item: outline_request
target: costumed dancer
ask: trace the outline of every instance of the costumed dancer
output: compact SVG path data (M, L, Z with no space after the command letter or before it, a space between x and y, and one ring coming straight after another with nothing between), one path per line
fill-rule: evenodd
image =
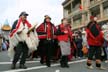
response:
M93 69L92 63L93 57L95 54L96 62L96 67L100 69L106 69L102 67L101 64L101 52L102 54L101 48L104 42L104 39L103 34L100 27L97 23L95 19L96 18L92 16L90 17L91 21L88 23L86 31L87 35L87 41L89 46L88 57L87 62L87 66L89 69Z
M62 22L58 27L56 34L58 39L61 51L61 62L60 60L61 67L64 67L62 68L67 67L68 68L69 67L68 62L68 56L70 55L71 51L71 44L70 44L72 40L72 36L71 27L68 23L68 20L65 18L63 18L61 22Z
M50 62L51 58L53 48L52 50L53 46L54 48L53 44L54 45L53 41L55 37L54 33L56 32L56 26L55 28L54 24L51 23L51 18L47 15L45 15L45 17L44 21L36 30L38 34L40 41L39 46L39 50L41 59L40 62L41 64L45 63L46 60L46 64L49 68L51 65L51 60Z
M9 56L13 59L11 68L14 69L16 68L16 64L18 61L20 59L20 63L19 68L27 69L26 68L28 67L25 66L25 62L28 55L28 51L30 50L34 50L38 49L36 48L38 44L38 39L36 31L33 30L35 30L35 26L32 26L27 20L27 16L29 15L25 12L21 12L21 13L18 20L15 21L12 28L9 39L10 45L8 51ZM20 58L21 57L21 60Z

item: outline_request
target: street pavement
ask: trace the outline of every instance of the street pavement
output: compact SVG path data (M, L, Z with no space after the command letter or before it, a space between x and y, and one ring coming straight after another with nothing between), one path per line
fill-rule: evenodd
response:
M95 69L91 70L86 67L86 59L75 59L69 62L70 68L61 68L59 62L55 63L52 63L51 67L46 67L45 65L41 65L39 62L39 59L35 59L32 61L27 61L26 66L29 68L25 69L20 69L18 68L19 64L17 64L17 69L13 70L9 67L11 67L11 63L10 59L7 54L7 51L3 51L5 52L0 52L0 72L108 72L108 69L104 70L100 70L95 67L95 63L93 63L94 68ZM102 65L107 68L108 68L108 63L104 63L103 61Z

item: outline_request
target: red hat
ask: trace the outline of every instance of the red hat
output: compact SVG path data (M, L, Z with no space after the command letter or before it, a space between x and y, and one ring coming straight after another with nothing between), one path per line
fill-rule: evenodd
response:
M94 16L90 16L90 19L94 19Z

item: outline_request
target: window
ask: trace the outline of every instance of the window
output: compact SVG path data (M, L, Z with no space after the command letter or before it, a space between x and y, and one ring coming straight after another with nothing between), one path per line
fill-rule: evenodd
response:
M82 16L80 15L78 15L74 17L73 20L73 25L75 26L79 26L82 22Z
M64 8L66 13L69 14L71 13L71 4L70 4Z
M107 17L108 17L108 7L104 8L104 16Z
M108 1L103 3L104 11L104 17L108 17Z

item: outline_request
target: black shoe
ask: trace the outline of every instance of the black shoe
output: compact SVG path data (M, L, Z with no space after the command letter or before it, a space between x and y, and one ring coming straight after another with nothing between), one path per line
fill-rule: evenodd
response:
M50 63L46 63L47 67L51 67L51 64Z
M61 67L64 68L65 68L65 65L61 64Z
M47 65L47 67L51 67L51 65Z
M43 64L44 64L44 61L40 60L40 63Z
M67 64L64 66L67 68L69 68L69 65Z
M22 69L27 69L27 67L23 64L22 64L18 67Z
M60 62L60 66L63 68L65 68L65 64L61 61Z
M11 69L16 69L16 65L14 64L12 64L11 67Z

